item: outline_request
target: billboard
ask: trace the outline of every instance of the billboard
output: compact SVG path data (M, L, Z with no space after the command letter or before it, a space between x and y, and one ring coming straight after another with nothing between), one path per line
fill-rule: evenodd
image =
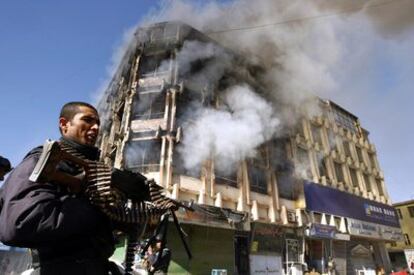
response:
M410 271L410 274L413 274L414 272L414 249L405 249L404 252L406 259L408 267Z
M400 228L400 227L397 215L395 209L391 206L385 204L370 200L332 188L309 182L305 182L304 186L304 190L307 210L322 213L350 218L362 221Z

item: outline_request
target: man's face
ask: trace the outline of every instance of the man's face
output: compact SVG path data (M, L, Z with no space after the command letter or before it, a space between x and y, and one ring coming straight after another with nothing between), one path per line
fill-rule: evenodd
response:
M88 145L92 146L95 144L99 131L100 122L98 114L93 109L83 106L79 107L79 112L70 120L61 117L59 121L60 128L62 132L63 137L77 142L84 145Z

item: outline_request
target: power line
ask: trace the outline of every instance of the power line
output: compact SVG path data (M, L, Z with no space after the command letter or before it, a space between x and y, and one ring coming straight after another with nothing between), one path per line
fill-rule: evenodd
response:
M357 8L351 8L346 10L340 11L334 13L326 14L322 14L318 15L292 19L278 22L265 24L261 25L244 27L234 28L229 29L206 32L206 34L213 34L237 31L249 30L263 28L280 25L293 23L306 21L318 19L328 17L330 17L353 12L360 10L363 8L365 9L374 8L387 5L392 4L399 1L405 1L403 0L393 0L389 1L365 6L361 6Z

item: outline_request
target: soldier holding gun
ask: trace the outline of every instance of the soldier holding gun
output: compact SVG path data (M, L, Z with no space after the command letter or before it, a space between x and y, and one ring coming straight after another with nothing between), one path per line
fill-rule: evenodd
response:
M108 274L109 264L108 259L114 251L114 242L111 221L80 192L74 192L65 186L54 182L32 182L29 178L42 152L42 147L37 147L29 152L9 176L5 183L2 198L4 203L0 216L0 240L7 245L32 248L38 252L40 266L35 269L35 274ZM99 156L99 150L94 146L99 132L100 122L97 110L89 104L82 102L69 102L62 107L59 119L59 128L62 136L60 142L78 153L88 160L97 160ZM81 172L78 166L68 161L60 161L57 169L71 175L76 175Z

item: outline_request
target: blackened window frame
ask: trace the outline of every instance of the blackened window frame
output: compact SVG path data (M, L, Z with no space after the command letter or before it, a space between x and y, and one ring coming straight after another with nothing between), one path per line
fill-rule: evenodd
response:
M214 173L215 177L215 183L218 184L234 187L237 187L238 185L238 176L237 169L234 170L229 173L224 173L220 171L218 170L220 169L215 169Z
M155 172L159 171L160 167L161 157L161 139L143 139L141 140L132 140L127 142L124 152L124 157L125 165L126 169L135 172L146 173L151 172ZM127 154L131 153L127 150L134 150L134 145L136 148L135 153L139 157L140 151L144 154L140 158L136 157L134 161L128 159ZM142 148L144 149L137 149Z
M249 161L248 170L248 176L249 180L250 188L251 191L263 194L268 194L268 171L266 168L255 165Z
M313 175L312 174L312 169L311 165L312 165L309 154L309 150L305 149L300 146L297 146L296 149L296 161L295 165L297 166L303 164L306 170L306 179L308 179L312 180Z
M157 119L161 119L165 117L166 102L167 96L165 91L161 90L148 90L150 91L141 92L137 93L133 104L132 117L133 120L142 120ZM143 102L143 98L145 99L146 96L147 105L140 106Z

